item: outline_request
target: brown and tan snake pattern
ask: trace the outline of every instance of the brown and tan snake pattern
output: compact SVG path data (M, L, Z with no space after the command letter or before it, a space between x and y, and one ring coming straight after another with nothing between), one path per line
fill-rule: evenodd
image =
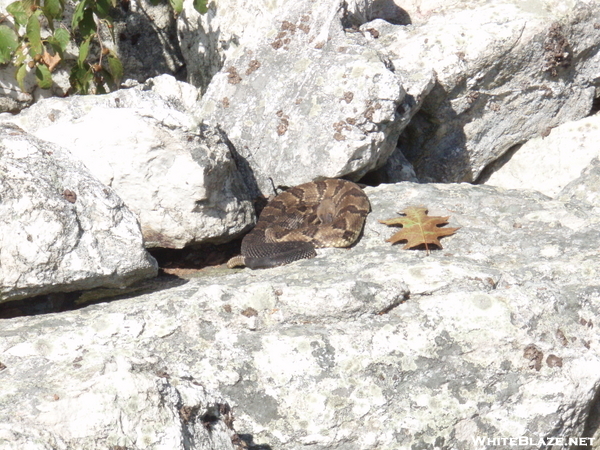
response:
M231 268L244 265L253 269L271 267L285 264L301 259L315 257L315 248L330 247L347 247L353 244L359 236L370 209L370 204L366 195L358 185L349 181L337 179L327 179L320 181L310 182L292 188L276 196L263 210L256 226L242 241L241 254L229 260L228 265Z

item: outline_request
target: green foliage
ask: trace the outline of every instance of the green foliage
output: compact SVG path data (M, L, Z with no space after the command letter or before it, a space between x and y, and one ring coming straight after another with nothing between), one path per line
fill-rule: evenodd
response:
M12 53L18 48L18 37L16 33L10 28L4 25L0 25L0 64L6 63L10 61Z
M39 86L43 89L49 89L52 85L52 80L50 71L46 65L42 64L38 64L35 70L36 78Z
M200 14L204 14L208 12L208 1L206 0L194 0L194 7Z
M181 13L183 9L183 0L169 0L169 3L173 9L177 14Z
M70 41L70 33L66 29L62 28L58 28L54 33L54 34L48 37L47 41L58 54L62 57L63 53L66 49Z
M41 27L39 17L43 12L40 10L36 10L28 19L26 26L26 35L29 42L29 52L32 57L42 54Z
M29 71L33 71L38 86L43 89L49 89L52 85L52 72L66 58L64 54L70 43L78 52L78 58L71 70L69 79L74 93L84 94L93 93L104 93L118 87L123 74L123 65L115 52L104 46L98 35L98 29L104 27L109 31L114 41L113 24L111 15L116 5L117 0L77 0L71 23L71 32L63 25L55 27L54 21L62 19L65 0L16 0L5 8L12 18L13 26L0 24L0 64L5 64L12 61L16 67L15 78L21 89L25 91L24 82ZM193 0L194 8L203 15L208 11L207 0ZM183 10L183 0L167 0L177 15ZM155 4L166 0L150 0ZM43 30L46 22L49 34Z

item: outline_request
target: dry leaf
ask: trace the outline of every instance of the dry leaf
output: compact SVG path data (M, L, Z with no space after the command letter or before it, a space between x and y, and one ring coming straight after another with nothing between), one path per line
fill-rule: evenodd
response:
M61 58L57 52L55 55L51 55L46 51L45 50L41 57L41 59L42 63L46 65L51 73L54 70L61 60Z
M429 245L433 244L440 248L443 248L439 241L439 237L448 236L453 234L460 228L440 228L439 226L448 224L448 217L427 216L427 207L407 207L401 212L407 216L380 221L380 222L389 226L397 225L401 225L403 228L385 241L394 244L403 241L407 241L406 245L402 248L407 249L414 248L423 244L429 253Z

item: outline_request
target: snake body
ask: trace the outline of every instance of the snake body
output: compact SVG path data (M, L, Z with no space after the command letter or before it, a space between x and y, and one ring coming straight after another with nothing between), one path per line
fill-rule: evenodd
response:
M315 248L330 247L347 247L353 244L359 236L370 208L369 200L360 187L349 181L337 179L326 179L296 186L278 195L268 203L262 212L255 228L242 239L241 255L228 260L228 268L244 265L253 269L279 266L301 259L315 257Z

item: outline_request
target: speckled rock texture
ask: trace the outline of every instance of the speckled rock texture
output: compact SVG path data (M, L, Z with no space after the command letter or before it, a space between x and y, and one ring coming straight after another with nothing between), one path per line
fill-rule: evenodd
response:
M198 97L198 91L192 85L176 81L172 76L164 75L150 80L146 85L101 96L78 96L61 99L56 98L43 100L16 116L3 115L0 120L13 122L40 138L63 146L86 165L93 175L116 192L139 218L147 247L181 248L187 245L209 242L225 242L241 234L255 219L255 212L245 185L228 146L227 138L217 129L199 125L192 112Z
M407 2L404 6L413 20L413 26L401 26L378 20L362 25L360 30L373 29L379 34L375 40L370 33L364 35L397 67L409 72L424 66L433 68L437 75L437 83L425 100L422 107L402 135L399 148L414 166L417 177L423 181L450 182L475 181L485 167L514 146L535 137L546 135L552 127L587 116L592 106L600 59L597 26L600 21L600 9L595 1L572 1L550 0L527 2L516 0L505 0L496 2L471 1L467 2Z
M81 295L74 311L1 320L0 325L0 450L90 450L466 450L520 448L600 449L600 307L600 163L591 151L580 163L558 151L547 166L536 157L526 167L553 177L550 190L540 181L520 190L489 185L396 183L366 188L372 208L360 240L349 249L321 249L316 258L266 270L210 268L187 279L163 276L132 286L99 303L97 290ZM600 10L595 0L358 1L224 0L209 2L209 13L199 17L188 0L176 23L191 86L164 75L136 88L96 97L44 100L16 117L3 115L0 121L16 123L37 137L68 147L106 187L91 177L67 151L3 125L0 146L0 270L2 300L102 286L119 287L157 273L154 261L145 253L134 213L139 215L146 245L176 248L203 242L224 242L242 234L255 219L253 199L319 177L359 178L368 173L380 181L482 182L482 173L515 146L540 136L543 149L559 133L555 126L587 116L598 93ZM380 223L408 207L422 205L460 230L442 240L443 250L405 250L386 241L396 230ZM558 145L561 151L580 156L578 138L594 140L587 127ZM17 109L32 99L21 95L2 105ZM172 16L162 22L173 31Z
M417 179L425 182L475 182L486 168L513 147L535 137L547 135L552 127L586 116L592 107L600 58L596 28L600 20L600 10L589 0L524 2L518 0L453 2L416 1L330 2L254 2L248 8L225 1L212 5L205 17L194 13L191 1L186 2L185 13L179 19L180 40L185 58L192 67L189 80L207 90L199 112L204 121L223 127L250 168L244 176L264 194L272 194L272 184L290 186L321 177L345 176L355 179L383 165L392 151L403 153L414 166ZM405 174L394 177L396 157L380 176L392 182L411 178Z
M403 75L392 71L389 59L369 46L366 37L357 30L344 31L344 23L349 21L350 7L335 0L314 3L289 2L263 26L264 31L258 39L230 51L222 69L213 77L201 101L198 114L206 124L221 126L249 168L244 174L246 180L264 195L272 195L274 186L292 186L321 177L347 177L356 180L368 172L382 165L395 148L399 135L434 84L434 72L429 67Z
M562 201L572 202L577 204L584 208L591 210L596 218L600 213L600 158L595 158L590 163L581 173L579 177L568 184L559 194L557 198Z
M135 216L115 193L97 180L68 151L26 133L14 125L0 125L0 302L50 293L91 289L98 287L123 287L142 279L155 276L157 272L157 263L145 250L139 224Z
M173 437L202 432L202 413L183 417L176 410L188 405L205 412L208 404L228 405L231 414L215 414L213 426L255 449L324 450L405 450L417 448L477 449L490 447L479 439L592 438L598 431L598 393L600 389L600 339L595 328L600 321L600 256L597 245L599 213L572 195L563 203L533 191L508 190L487 186L400 183L365 189L373 206L361 240L351 249L322 249L316 258L272 269L212 272L193 280L170 280L153 292L61 314L4 320L0 329L0 380L7 388L0 391L0 440L37 444L29 448L97 448L95 443L147 449L227 448L209 446L207 434L195 434L189 446ZM442 239L443 249L430 252L405 250L384 242L395 230L378 223L410 205L426 205L432 215L450 216L449 226L462 227L455 235Z

